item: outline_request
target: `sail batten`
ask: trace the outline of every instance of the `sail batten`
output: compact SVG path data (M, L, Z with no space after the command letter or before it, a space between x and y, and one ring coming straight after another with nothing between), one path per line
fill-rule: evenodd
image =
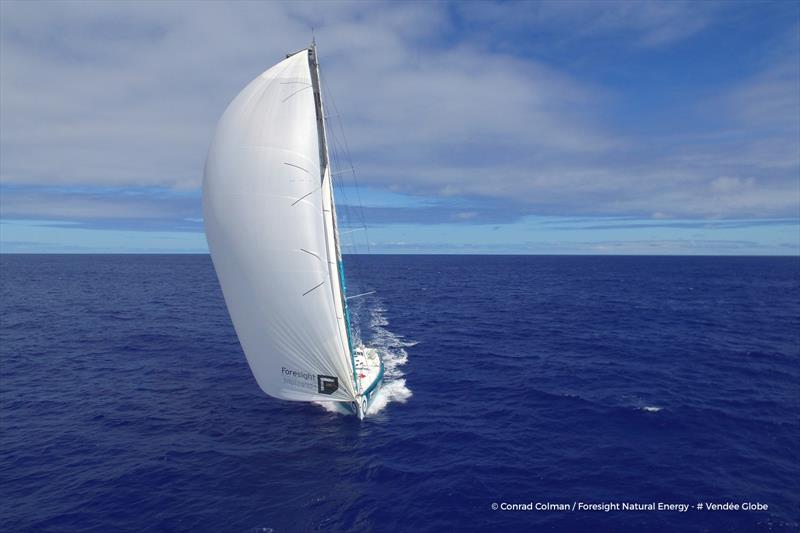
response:
M353 401L356 397L349 333L341 321L343 296L330 177L313 52L307 49L288 57L256 78L231 102L221 119L209 151L203 182L204 220L211 255L232 321L251 369L261 388L269 395L288 400L318 400Z

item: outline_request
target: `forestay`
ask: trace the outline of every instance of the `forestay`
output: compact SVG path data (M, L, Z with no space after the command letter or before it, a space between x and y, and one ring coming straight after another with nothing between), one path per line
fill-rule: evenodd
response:
M332 203L329 168L321 168L320 154L325 152L318 126L309 50L303 50L282 61L251 82L229 105L219 123L207 158L203 188L205 229L214 264L233 323L254 376L266 394L288 400L322 400L351 401L355 399L352 363L344 318Z

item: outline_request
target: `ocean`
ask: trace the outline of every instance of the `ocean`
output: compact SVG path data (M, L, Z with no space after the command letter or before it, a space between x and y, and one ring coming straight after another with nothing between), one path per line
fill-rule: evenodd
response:
M800 259L796 257L346 256L345 263L350 293L377 290L376 294L352 300L354 328L366 344L380 348L387 365L386 385L370 416L362 422L319 405L278 401L264 395L255 383L235 335L208 255L1 255L0 400L0 530L12 532L133 531L285 532L304 531L799 531L800 524Z

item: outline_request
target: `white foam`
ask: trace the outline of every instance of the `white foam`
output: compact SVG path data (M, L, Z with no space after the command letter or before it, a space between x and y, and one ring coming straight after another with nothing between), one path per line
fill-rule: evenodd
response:
M374 398L368 410L368 414L376 414L386 408L390 402L404 403L412 396L412 392L406 385L406 379L398 379L386 382Z
M311 402L318 406L323 408L327 412L335 414L343 415L352 414L339 402Z
M641 409L647 412L657 412L663 409L661 408L663 407L656 406L646 406Z

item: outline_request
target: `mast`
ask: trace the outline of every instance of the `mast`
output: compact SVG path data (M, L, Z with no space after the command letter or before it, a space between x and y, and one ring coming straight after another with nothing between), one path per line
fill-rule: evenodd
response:
M320 158L320 177L323 194L323 219L325 223L329 270L331 281L331 288L337 309L337 320L341 321L340 332L343 338L344 348L349 354L353 373L353 382L356 393L360 393L355 361L351 330L350 318L346 295L346 290L337 222L326 130L324 110L321 95L321 86L315 39L312 39L312 44L309 50L309 64L316 111Z

